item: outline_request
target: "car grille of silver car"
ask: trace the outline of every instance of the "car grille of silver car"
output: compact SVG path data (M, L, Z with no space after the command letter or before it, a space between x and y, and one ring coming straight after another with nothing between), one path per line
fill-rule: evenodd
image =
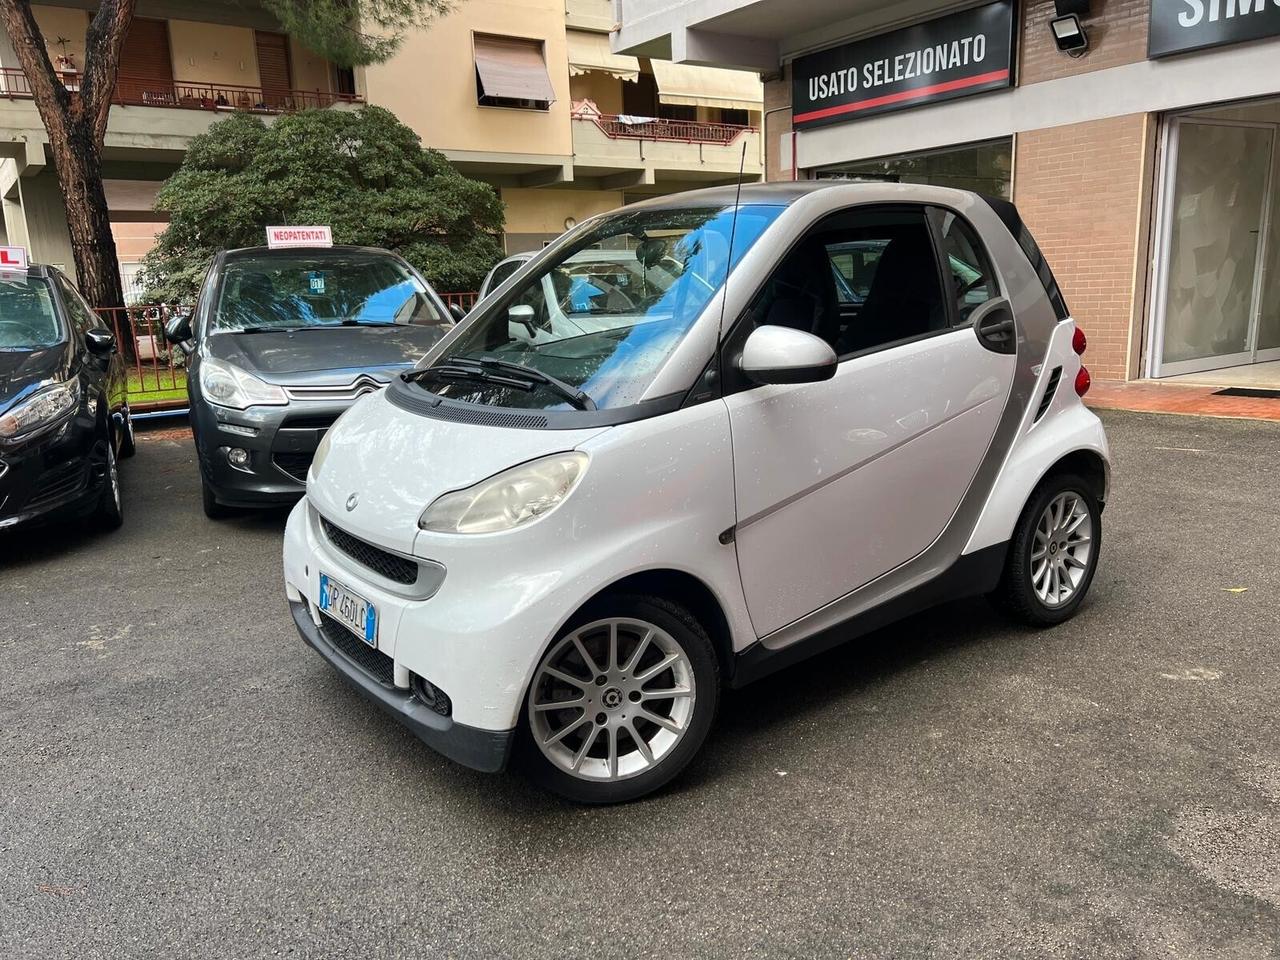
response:
M302 401L322 401L333 402L352 401L363 395L375 392L382 388L385 384L367 375L362 375L347 384L284 386L285 395L291 400Z
M348 533L321 516L320 521L323 532L331 544L365 567L394 582L406 585L413 585L418 579L418 564L368 543Z

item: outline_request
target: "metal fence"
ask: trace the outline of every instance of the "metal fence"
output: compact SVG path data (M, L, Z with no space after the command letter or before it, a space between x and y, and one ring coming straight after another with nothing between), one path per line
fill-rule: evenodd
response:
M133 78L121 76L117 80L111 101L119 105L164 107L213 111L272 113L289 113L305 109L329 107L339 103L362 104L364 99L357 96L316 90L270 89L240 85ZM0 96L12 99L31 99L32 93L29 80L20 68L0 67ZM59 75L70 93L79 92L80 75L73 71L64 71Z
M186 354L166 341L164 334L165 323L178 311L190 311L189 307L157 304L115 308L98 308L97 312L112 329L127 367L127 391L131 410L138 412L179 409L187 405L186 382ZM456 304L468 311L478 300L477 292L451 292L439 294L446 304Z
M669 142L700 143L728 145L744 133L753 132L756 128L749 126L723 123L640 118L625 118L614 115L603 115L595 116L581 115L574 119L592 122L610 139L640 139Z
M149 410L186 407L185 354L167 343L164 334L164 323L175 311L174 307L162 305L139 305L134 307L112 308L98 308L98 313L112 329L127 367L127 392L131 410L142 412Z

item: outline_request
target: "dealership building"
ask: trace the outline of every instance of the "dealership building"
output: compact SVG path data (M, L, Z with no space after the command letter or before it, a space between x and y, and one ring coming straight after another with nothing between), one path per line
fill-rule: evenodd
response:
M1052 264L1073 313L1088 333L1094 376L1112 379L1156 378L1247 387L1280 387L1280 0L999 0L983 3L865 0L614 0L616 25L611 39L615 52L685 63L759 70L765 77L764 136L768 179L870 179L955 186L1014 199Z

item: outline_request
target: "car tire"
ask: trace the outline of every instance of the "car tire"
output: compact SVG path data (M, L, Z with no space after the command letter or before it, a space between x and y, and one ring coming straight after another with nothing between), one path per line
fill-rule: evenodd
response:
M119 459L125 459L133 457L136 453L136 441L133 422L130 408L126 405L123 412L119 448Z
M1101 508L1090 482L1075 474L1054 474L1042 481L1033 493L1019 519L1009 549L1001 582L992 596L997 605L1014 618L1033 626L1046 627L1064 622L1077 612L1089 589L1095 573L1102 542Z
M106 457L104 481L94 516L95 523L100 529L108 531L120 528L123 523L122 499L117 458L110 435L106 442Z
M570 800L585 804L609 804L631 801L662 788L685 769L701 747L713 723L720 697L720 672L715 650L703 626L685 608L655 596L618 594L593 602L568 624L539 660L524 701L517 756L534 782ZM547 709L548 704L566 702L565 709ZM653 697L653 693L676 693L672 698Z
M202 472L200 479L203 511L206 517L212 520L224 519L231 515L231 509L218 501L213 491Z

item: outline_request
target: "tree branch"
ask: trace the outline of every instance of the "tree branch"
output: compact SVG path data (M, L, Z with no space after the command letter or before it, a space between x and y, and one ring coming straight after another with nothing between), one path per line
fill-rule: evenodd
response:
M67 142L71 108L71 97L59 78L50 60L43 36L27 0L0 0L0 14L20 65L27 79L35 103L51 140Z
M117 77L122 46L135 12L136 0L104 0L91 21L86 34L85 68L81 83L80 101L82 114L90 120L94 144L100 149L104 139Z

